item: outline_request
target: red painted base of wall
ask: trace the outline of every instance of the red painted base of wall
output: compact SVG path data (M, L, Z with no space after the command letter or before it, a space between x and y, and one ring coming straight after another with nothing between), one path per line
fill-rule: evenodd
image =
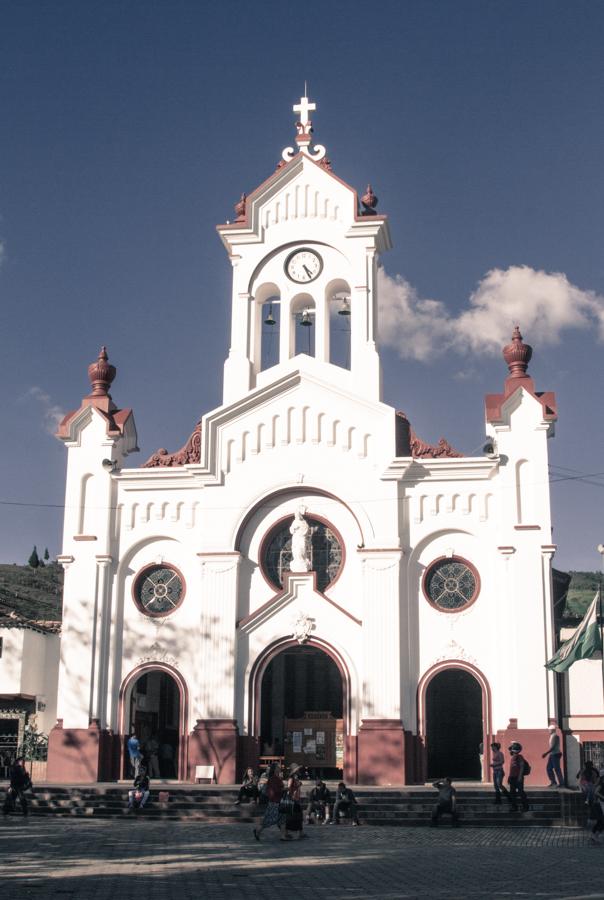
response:
M87 729L64 729L60 719L49 734L47 780L52 783L90 783L107 780L113 777L112 757L114 741L111 731L100 729L97 722L92 722Z
M214 765L216 779L219 784L237 784L237 762L238 728L236 721L228 719L209 719L207 720L197 720L197 724L189 736L188 749L188 775L190 782L195 780L195 765Z
M384 785L393 784L398 785L405 784L405 737L402 722L398 720L380 719L371 719L362 721L357 740L358 754L358 784L367 784Z
M507 729L498 731L493 740L499 742L506 758L505 772L506 782L509 771L509 758L508 747L512 741L518 741L522 746L522 756L531 764L531 774L525 777L525 786L543 786L550 783L546 773L547 758L542 760L542 754L549 748L549 729L528 729L518 728L513 725L508 725Z
M243 775L248 767L252 767L254 770L258 770L261 747L260 738L247 735L238 736L237 774L237 783L241 782Z

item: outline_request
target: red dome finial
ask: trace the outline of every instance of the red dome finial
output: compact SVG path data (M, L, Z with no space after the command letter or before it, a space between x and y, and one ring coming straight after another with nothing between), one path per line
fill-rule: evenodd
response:
M505 360L509 368L511 378L521 378L526 376L528 364L532 356L532 347L523 342L521 333L518 325L515 325L511 343L505 346L502 352Z
M109 396L109 389L116 376L116 368L112 365L108 363L108 356L106 347L102 345L97 360L88 367L88 376L90 380L92 388L91 397L98 397Z

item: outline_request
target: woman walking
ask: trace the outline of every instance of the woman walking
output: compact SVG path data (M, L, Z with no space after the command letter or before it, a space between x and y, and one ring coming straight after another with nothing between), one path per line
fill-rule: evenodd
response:
M260 827L253 829L254 838L258 841L263 830L276 824L280 829L284 821L284 817L279 808L284 789L284 785L281 775L281 768L276 764L271 767L268 780L266 784L265 793L268 801L266 810Z
M285 818L285 830L282 840L292 840L291 832L297 833L297 839L305 837L303 830L303 814L301 800L301 787L300 770L297 766L291 772L284 798L287 808Z

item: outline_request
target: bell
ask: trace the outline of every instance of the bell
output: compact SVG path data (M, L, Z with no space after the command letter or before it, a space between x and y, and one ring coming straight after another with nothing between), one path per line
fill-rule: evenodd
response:
M276 321L273 315L272 310L272 305L271 305L268 312L267 316L264 321L264 324L268 326L274 326L276 325Z
M304 327L308 327L312 326L312 321L308 309L304 310L300 321L300 325Z
M347 297L344 297L343 299L341 308L338 311L338 315L343 316L350 317L351 313L349 301Z

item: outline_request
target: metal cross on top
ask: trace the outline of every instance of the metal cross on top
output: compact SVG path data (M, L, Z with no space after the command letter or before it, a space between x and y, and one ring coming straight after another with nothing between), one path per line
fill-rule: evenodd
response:
M310 103L308 97L305 96L300 99L300 103L293 106L293 110L295 113L299 112L300 116L299 120L301 125L307 125L309 122L309 118L308 113L316 110L316 103Z

